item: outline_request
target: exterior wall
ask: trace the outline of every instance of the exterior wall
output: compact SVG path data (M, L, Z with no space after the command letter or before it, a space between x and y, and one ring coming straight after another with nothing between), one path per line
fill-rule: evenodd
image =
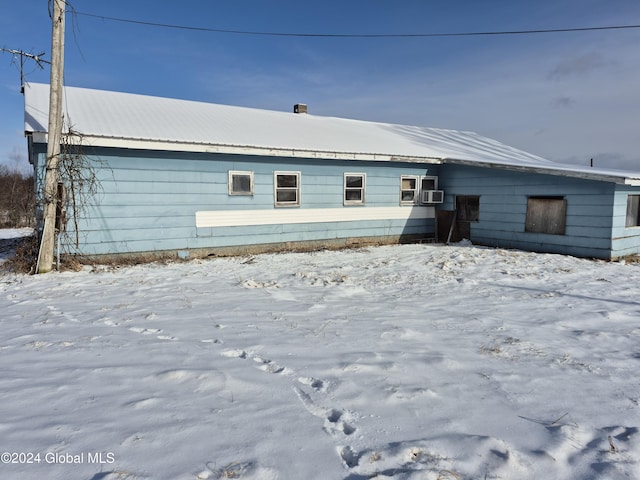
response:
M640 253L640 227L625 227L628 194L640 194L640 188L584 179L450 164L435 165L337 160L311 160L199 153L152 152L104 148L89 152L100 181L100 191L80 215L78 249L73 243L75 235L70 231L63 251L90 255L218 249L258 245L295 247L299 241L320 247L329 243L346 244L353 239L398 241L405 237L433 237L435 230L435 206L400 206L400 175L438 175L438 188L445 191L445 203L436 208L454 210L456 195L478 195L480 199L479 220L470 224L470 239L477 244L598 258L615 258ZM567 202L565 235L556 235L525 232L527 201L530 196L562 196ZM274 207L273 171L295 171L301 173L301 203L299 207ZM361 173L366 175L365 206L343 206L343 173ZM230 196L228 192L228 170L254 171L254 194L250 196ZM46 145L29 145L38 188L43 186Z
M154 152L104 148L87 151L94 164L100 181L100 192L80 215L80 244L77 251L74 245L67 244L64 250L85 255L94 255L208 249L247 245L280 245L291 242L312 242L368 237L395 239L411 236L428 237L433 235L435 227L435 208L431 206L400 206L400 175L416 175L435 174L430 165L332 160L313 160L199 153ZM274 207L274 171L293 171L301 173L300 207ZM345 172L366 174L365 206L343 206L343 176ZM254 172L254 194L250 196L230 196L228 189L228 174L230 170ZM229 217L229 212L237 212L235 220ZM226 215L226 223L218 220ZM300 221L290 220L298 215Z
M614 201L613 226L612 257L617 258L629 255L636 255L640 254L640 226L630 227L626 227L627 199L628 195L640 195L640 187L632 187L624 185L616 185Z
M29 162L33 165L34 171L35 217L37 229L40 229L43 215L43 195L45 179L46 157L46 145L33 143L29 136L28 148Z
M455 208L455 195L480 195L479 221L470 223L471 241L480 244L533 251L568 254L583 257L610 258L612 247L612 217L614 210L614 196L615 184L560 176L456 165L446 165L441 167L439 179L440 186L445 192L445 202L441 208L451 210ZM529 196L563 196L567 202L565 235L558 235L525 232L527 204ZM622 212L622 221L624 226L624 212ZM635 241L636 249L640 243ZM626 197L623 203L626 209ZM615 200L621 205L622 200Z

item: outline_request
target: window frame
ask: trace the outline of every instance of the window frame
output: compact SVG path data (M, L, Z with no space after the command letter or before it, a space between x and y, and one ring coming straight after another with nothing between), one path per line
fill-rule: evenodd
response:
M627 194L627 204L626 211L625 228L635 228L640 227L640 194Z
M567 199L563 196L527 196L527 206L525 216L525 233L531 233L554 235L566 235L567 205ZM562 214L562 219L556 219L556 221L547 217L550 212ZM558 202L558 204L551 205L549 202ZM546 217L541 217L541 211Z
M228 194L231 196L254 196L254 171L250 171L228 170ZM241 176L239 175L249 176L250 185L249 192L243 191L235 191L233 187L234 186L233 177L236 176Z
M438 190L438 176L430 175L424 175L420 177L420 188L421 192L427 190ZM427 180L429 180L433 181L434 187L433 189L424 189L423 186L423 182Z
M343 205L347 206L358 205L364 205L366 196L366 173L359 173L345 172L343 175ZM347 177L360 177L362 181L362 187L352 187L348 186L347 181ZM347 198L347 191L360 191L360 199L356 200L350 199Z
M415 205L419 202L420 188L421 183L419 175L400 175L400 205ZM411 189L404 188L404 180L413 180L415 183L415 187ZM410 200L404 200L404 192L413 192L413 198Z
M274 206L279 208L282 207L296 207L300 206L301 202L300 196L301 192L301 171L274 171ZM282 186L278 185L278 176L294 176L296 179L296 187ZM291 192L291 191L295 192L295 201L278 201L278 192Z

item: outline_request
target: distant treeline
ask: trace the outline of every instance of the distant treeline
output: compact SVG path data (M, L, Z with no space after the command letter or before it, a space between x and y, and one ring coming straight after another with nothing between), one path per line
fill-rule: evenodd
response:
M35 208L34 179L32 175L26 175L16 170L0 164L0 228L33 227L35 222Z

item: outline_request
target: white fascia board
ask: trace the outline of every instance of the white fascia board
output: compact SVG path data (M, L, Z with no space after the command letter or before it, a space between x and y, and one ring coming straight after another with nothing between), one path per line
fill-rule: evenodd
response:
M183 142L139 139L120 138L82 135L82 144L91 147L99 147L122 148L159 151L177 151L184 152L237 154L261 156L297 158L308 158L392 162L432 164L440 164L442 159L436 158L370 153L321 151L297 149L231 145L219 145Z
M558 165L558 168L543 166L517 165L517 164L500 163L460 160L447 158L442 161L446 164L455 164L478 167L489 168L535 173L549 175L577 178L615 183L619 184L640 185L640 179L632 178L627 177L624 173L617 175L613 173L604 173L590 172L576 168L575 170L568 168L562 168L562 165Z
M25 131L25 136L30 136L34 144L46 144L48 141L48 137L47 133L43 132L33 132Z

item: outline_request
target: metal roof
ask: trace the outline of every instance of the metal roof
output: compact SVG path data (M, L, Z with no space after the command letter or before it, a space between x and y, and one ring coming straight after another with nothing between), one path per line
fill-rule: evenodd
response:
M631 177L623 172L605 171L558 164L471 132L383 123L282 112L74 87L64 87L63 101L67 128L80 133L87 145L159 150L215 152L312 158L340 158L362 160L424 162L429 163L458 163L542 171L562 175L590 177L625 183L632 178L640 182L640 174ZM46 134L48 122L49 85L32 83L25 87L25 132L29 134Z

